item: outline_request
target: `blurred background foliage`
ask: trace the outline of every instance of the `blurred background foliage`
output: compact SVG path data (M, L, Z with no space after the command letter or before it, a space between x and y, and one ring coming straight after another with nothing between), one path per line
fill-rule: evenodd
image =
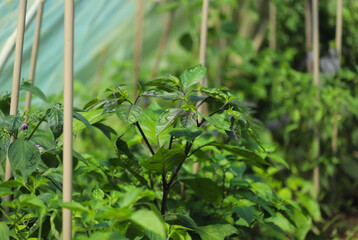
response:
M293 199L303 205L314 222L307 239L319 233L327 239L357 237L358 205L358 100L357 96L358 70L358 1L344 1L343 16L343 39L341 67L337 73L332 75L321 74L320 95L319 103L314 103L316 90L312 83L312 76L306 72L306 62L309 57L305 37L305 13L303 0L271 0L277 9L276 49L269 49L269 0L222 0L210 2L207 56L208 79L210 88L221 85L230 88L238 98L251 107L253 114L260 126L258 131L266 150L274 153L270 156L277 160L284 159L290 168L283 168L267 173L260 173L278 192L279 196ZM90 99L99 95L108 87L124 84L133 91L133 62L136 1L130 0L103 1L85 0L76 0L75 39L75 105L81 107ZM144 17L140 77L141 82L170 74L179 75L183 70L198 64L202 0L172 0L162 1L146 0ZM48 95L51 103L61 100L63 62L63 6L61 1L46 0L35 84ZM328 0L319 2L320 58L328 56L329 50L335 47L336 1ZM114 151L102 151L113 148L113 143L86 130L76 134L75 150L87 153L91 159L104 160L115 155ZM0 2L0 50L4 47L7 40L16 27L17 1L5 0ZM171 13L173 17L167 44L161 58L157 75L153 73L158 44ZM25 37L24 56L22 78L26 80L30 58L34 24L29 24ZM0 72L1 91L10 91L13 56L13 52ZM318 163L321 167L321 190L316 202L312 181L312 170ZM333 116L336 111L338 115L338 150L335 155L332 150ZM321 134L320 146L314 144L313 127L318 124ZM124 131L115 119L106 119L108 123L120 134ZM139 143L142 139L128 139L130 146ZM316 160L314 153L319 146L321 156ZM36 1L28 1L28 9Z

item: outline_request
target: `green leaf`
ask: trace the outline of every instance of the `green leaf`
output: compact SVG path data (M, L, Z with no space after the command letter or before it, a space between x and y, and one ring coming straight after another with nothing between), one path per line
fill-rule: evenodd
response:
M139 164L135 159L134 155L133 155L128 147L127 143L119 138L118 138L116 142L116 145L118 150L119 158L109 160L113 164L117 164L128 171L141 183L146 186L148 186L148 182L147 181L142 175L142 170Z
M127 102L124 102L116 108L116 113L119 118L123 121L128 124L132 124L138 121L140 118L142 114L142 108L136 105L131 104Z
M111 133L115 134L116 136L117 132L114 129L104 124L98 122L92 125L97 128L110 140L111 140Z
M24 141L20 139L16 139L10 146L8 151L8 155L10 163L12 168L13 174L15 177L19 176L18 172L20 172L23 178L26 179L26 176L32 174L37 168L41 161L40 153L38 149L34 143L28 141Z
M191 142L203 132L203 131L201 128L197 127L190 127L192 128L184 129L175 129L170 132L170 135L175 137L176 138L181 138L186 140L187 141Z
M166 229L163 220L153 212L148 210L143 209L135 212L130 217L131 221L135 223L144 229L145 229L158 235L162 240L166 240Z
M178 89L176 85L180 83L175 80L177 79L173 77L169 78L171 77L167 78L163 78L157 79L147 82L142 85L147 86L155 86L156 88L157 89L162 90L168 92L174 92L178 91Z
M222 190L217 186L215 182L208 178L184 178L179 180L183 182L193 189L196 194L205 200L212 203L216 204L220 204L222 201Z
M0 138L0 149L3 151L7 152L8 149L10 145L11 141L11 139L9 135L7 134L3 134L5 135L1 135Z
M160 115L156 122L155 128L156 136L156 137L158 136L166 129L170 126L172 125L182 112L183 110L179 108L172 108L168 109Z
M24 118L19 116L16 116L10 115L5 117L5 121L0 123L0 127L6 128L10 134L14 134L19 130L22 125L24 121Z
M183 74L180 77L181 82L183 86L183 90L186 91L189 87L198 83L205 77L206 73L206 68L201 65L199 65L192 68L185 70Z
M148 159L141 162L140 164L145 168L149 170L158 172L162 173L166 173L174 167L184 161L186 157L185 153L183 151L179 149L172 149L168 150L163 147L162 146L157 153Z
M202 240L224 240L225 238L230 236L236 233L237 232L236 228L229 224L214 224L216 225L200 226L198 231L197 232L200 236Z
M97 186L92 192L92 197L93 195L94 199L102 200L103 199L105 195L103 191Z
M189 128L195 125L196 123L197 118L197 114L196 113L189 110L182 113L180 120L181 124L183 128Z
M6 223L4 222L0 222L0 233L1 239L7 240L10 239L10 231Z
M86 209L83 205L77 202L73 201L70 202L61 202L60 205L63 209L64 208L69 209L73 211L84 212Z
M93 128L89 121L79 113L74 111L73 114L74 118L78 119L80 121L90 130L91 130L95 135L96 133Z
M31 84L27 82L23 83L20 87L21 91L22 90L28 91L37 96L41 99L46 102L48 102L48 101L44 93L37 87L32 84Z
M101 121L110 115L107 113L103 114L103 109L96 109L94 110L89 111L85 112L82 112L82 116L91 124L94 124ZM77 132L85 128L86 126L85 124L80 121L76 119L73 119L73 132Z
M61 135L63 131L63 113L59 106L57 105L47 111L46 116L47 114L47 121L53 134L55 139L56 139L61 136Z
M37 144L39 145L46 150L53 149L57 147L56 143L53 137L54 136L39 135L35 135L31 137L30 141L32 141L35 145Z
M262 157L250 150L236 146L232 146L224 144L213 142L206 144L206 146L214 146L218 148L218 149L222 149L230 152L246 160L251 162L255 165L259 165L257 166L264 165L269 165Z
M0 98L0 109L3 113L5 115L9 115L10 106L11 100L10 94L6 94Z
M232 211L236 213L238 217L242 218L250 225L254 218L254 211L252 207L250 206L235 206Z
M13 190L12 192L9 188L6 188L0 187L0 197L11 195L13 194Z
M226 130L230 130L231 123L226 116L225 113L217 114L216 114L212 116L211 117L203 113L199 112L197 113L204 119L216 127L216 128Z

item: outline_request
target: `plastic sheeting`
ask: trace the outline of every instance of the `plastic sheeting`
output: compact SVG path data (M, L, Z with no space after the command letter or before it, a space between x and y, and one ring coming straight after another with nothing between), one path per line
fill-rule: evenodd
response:
M118 58L124 58L133 51L134 17L136 9L136 2L129 0L75 0L75 17L74 78L78 81L92 83L97 70L97 64L100 58L100 54L105 50L107 59L115 57ZM63 1L55 0L47 0L44 5L44 9L37 65L35 76L35 84L47 94L51 94L61 91L63 86L63 52L64 26L63 28L64 5ZM7 40L16 29L18 12L18 1L14 0L0 0L0 50L3 48ZM36 17L29 25L25 33L22 70L21 78L26 80L28 75L31 55L31 51L36 20ZM0 74L1 92L11 90L11 85L14 56L13 50ZM35 2L35 0L28 0L27 9L28 11Z

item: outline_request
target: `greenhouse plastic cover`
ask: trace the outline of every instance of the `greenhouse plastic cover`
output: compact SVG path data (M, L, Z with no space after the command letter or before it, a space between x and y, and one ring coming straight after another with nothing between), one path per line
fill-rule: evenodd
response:
M106 51L106 59L124 59L132 56L133 48L134 27L136 7L136 1L128 0L75 0L75 7L74 71L75 80L87 84L93 84L101 52ZM56 0L45 1L41 31L39 51L35 76L35 85L45 92L47 95L62 91L63 85L63 64L64 28L63 24L64 20L64 1ZM0 0L0 52L3 50L11 35L15 31L17 26L18 8L19 1L11 0ZM29 69L34 32L36 21L36 12L33 21L28 24L25 34L21 78L23 80L27 80ZM1 92L7 91L11 91L11 86L14 57L14 49L10 55L0 72ZM38 0L27 0L27 15L33 4L38 4ZM156 1L146 1L146 10L150 4Z

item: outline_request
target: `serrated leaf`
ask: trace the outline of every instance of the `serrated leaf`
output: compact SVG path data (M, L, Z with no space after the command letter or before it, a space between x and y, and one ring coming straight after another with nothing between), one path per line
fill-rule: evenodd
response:
M140 118L142 114L142 108L136 105L131 104L126 102L124 102L116 108L116 113L119 118L126 123L131 124L135 123L135 122L139 121Z
M205 77L206 73L206 68L201 65L198 65L194 67L186 70L183 73L180 77L181 82L183 86L183 90L185 91L190 87L198 83Z
M141 162L140 164L145 168L149 170L158 172L162 173L166 173L174 167L184 161L186 157L185 153L182 150L178 149L171 149L169 150L162 147L157 153L148 159Z
M156 123L155 127L156 137L160 135L163 131L173 124L174 124L175 120L179 117L183 110L179 108L170 108L172 109L168 109L160 115L156 122Z
M10 146L8 151L8 155L10 163L12 168L13 174L15 177L19 176L19 172L25 180L27 176L33 173L41 162L40 152L34 143L28 141L24 141L20 139L16 139Z

